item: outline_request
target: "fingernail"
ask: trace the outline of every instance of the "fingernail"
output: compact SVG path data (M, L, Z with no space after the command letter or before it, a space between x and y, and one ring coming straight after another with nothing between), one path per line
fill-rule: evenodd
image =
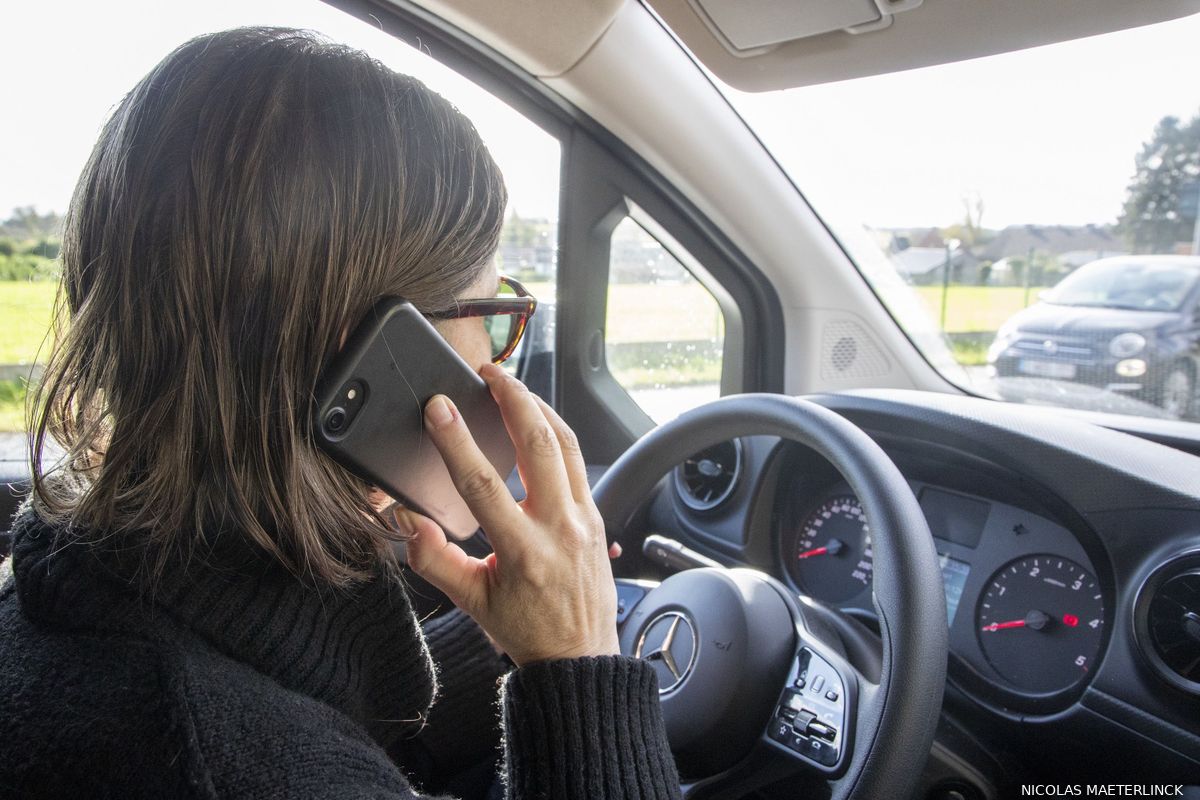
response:
M482 366L480 370L481 377L483 377L485 381L501 377L506 373L498 366L491 363L489 363Z
M437 395L429 401L426 407L426 419L428 424L434 428L440 429L453 422L454 418L454 412L453 405L450 400L442 395Z

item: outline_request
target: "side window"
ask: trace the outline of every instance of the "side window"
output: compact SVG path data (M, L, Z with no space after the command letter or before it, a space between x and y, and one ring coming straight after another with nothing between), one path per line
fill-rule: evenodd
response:
M608 291L605 331L605 355L609 371L634 400L657 423L665 422L688 410L719 397L725 338L725 320L717 299L685 264L693 259L668 238L660 231L652 232L629 216L617 225L611 236Z
M497 257L500 272L518 279L539 302L524 336L510 359L503 364L504 368L527 384L530 389L548 402L553 402L557 262L557 220L549 216L521 217L514 207L505 222ZM552 150L557 158L558 142L543 134L552 144ZM508 171L502 163L501 168L508 176Z
M234 7L197 6L190 15L146 27L113 29L107 16L131 5L122 1L100 13L79 9L77 23L64 32L59 57L48 72L61 112L53 136L40 135L31 125L0 127L0 153L22 153L20 162L5 163L5 179L0 187L0 461L26 461L24 408L29 378L36 379L50 348L46 338L56 285L61 223L73 188L103 123L124 94L171 49L197 34L247 25L274 25L312 29L364 51L398 72L413 75L449 100L473 122L504 175L510 198L497 258L498 269L520 280L540 302L521 347L506 364L548 400L552 397L557 231L561 163L559 140L513 108L427 54L430 45L404 41L317 0L301 0L283 5L251 0ZM46 30L60 26L52 10L31 3L22 13L24 30ZM31 84L13 87L15 106L33 108L43 102L42 90ZM30 63L42 60L32 39L12 54ZM103 38L93 36L98 25L107 32Z
M45 359L52 344L47 337L57 285L57 264L61 219L53 211L41 215L32 205L14 208L0 220L0 462L22 462L26 460L25 409L30 382L42 372L38 362Z

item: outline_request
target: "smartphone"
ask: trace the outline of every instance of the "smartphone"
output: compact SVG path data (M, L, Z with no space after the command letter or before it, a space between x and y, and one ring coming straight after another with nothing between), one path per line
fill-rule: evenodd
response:
M486 384L410 302L389 297L372 308L319 377L313 423L317 444L350 472L375 485L402 504L435 520L448 535L460 540L470 537L480 525L454 485L441 455L425 432L424 405L435 394L444 394L453 401L479 447L503 480L512 471L517 457L498 408Z

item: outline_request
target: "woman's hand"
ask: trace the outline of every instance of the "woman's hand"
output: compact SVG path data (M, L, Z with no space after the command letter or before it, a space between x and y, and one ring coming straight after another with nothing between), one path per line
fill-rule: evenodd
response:
M499 656L504 656L506 653L503 647L484 629L484 633L489 642ZM619 558L622 552L622 548L619 542L614 542L609 546L608 555L610 559L614 559ZM0 582L3 582L4 565L0 563Z
M542 660L619 654L616 626L616 596L601 517L592 500L577 439L558 415L514 378L491 364L479 370L499 405L508 433L516 448L518 470L526 491L526 500L514 502L504 482L475 443L456 408L444 396L435 396L425 408L426 426L459 491L486 532L495 551L482 560L469 556L431 520L404 508L397 511L398 524L414 533L406 548L410 567L473 617L518 666Z

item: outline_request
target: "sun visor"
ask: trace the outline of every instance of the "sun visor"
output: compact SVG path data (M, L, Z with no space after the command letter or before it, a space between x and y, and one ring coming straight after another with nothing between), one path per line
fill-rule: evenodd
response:
M890 26L893 16L919 6L923 0L902 0L896 3L885 0L781 0L753 4L753 13L748 13L746 0L688 0L713 35L734 55L748 55L782 43L837 31L854 33L871 31Z
M742 91L766 91L856 78L975 58L1156 23L1200 12L1199 0L851 0L644 0L701 63L723 82Z

